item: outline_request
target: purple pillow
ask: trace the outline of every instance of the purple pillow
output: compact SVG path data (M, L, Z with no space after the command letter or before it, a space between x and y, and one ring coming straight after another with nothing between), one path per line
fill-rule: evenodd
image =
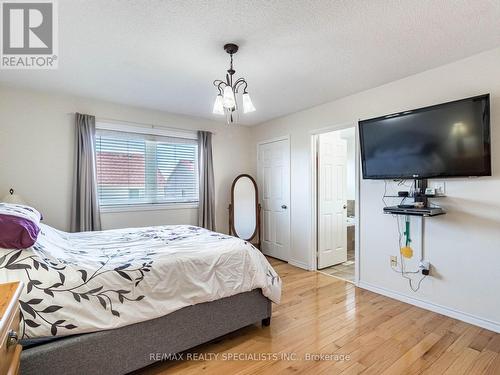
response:
M26 249L34 245L37 239L40 229L37 224L30 220L23 218L11 215L0 214L0 248L11 249Z

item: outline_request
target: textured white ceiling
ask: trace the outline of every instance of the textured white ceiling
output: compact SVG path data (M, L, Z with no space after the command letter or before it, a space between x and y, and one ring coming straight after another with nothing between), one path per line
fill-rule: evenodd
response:
M450 62L500 45L500 0L348 0L344 1L300 0L234 0L230 1L212 0L171 1L149 0L59 0L60 69L53 71L0 71L0 83L93 97L121 103L210 118L219 118L211 114L215 91L211 81L223 77L229 61L221 46L226 42L237 42L242 47L235 57L236 76L246 76L257 112L242 116L243 123L255 124L357 92Z

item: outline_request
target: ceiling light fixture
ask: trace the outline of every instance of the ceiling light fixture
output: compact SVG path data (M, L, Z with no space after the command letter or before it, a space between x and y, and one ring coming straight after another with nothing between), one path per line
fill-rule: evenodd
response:
M240 78L233 82L233 76L236 72L233 68L233 55L237 52L239 47L235 44L231 43L224 45L224 49L230 56L230 67L227 71L226 80L215 80L213 83L218 90L218 94L213 107L213 114L226 115L226 120L228 124L232 124L237 123L239 118L238 109L238 105L236 95L239 93L240 89L243 89L242 97L243 113L248 113L256 110L247 91L248 84L244 78Z

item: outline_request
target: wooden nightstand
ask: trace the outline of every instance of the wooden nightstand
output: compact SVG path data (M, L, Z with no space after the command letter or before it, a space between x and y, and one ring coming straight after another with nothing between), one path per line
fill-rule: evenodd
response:
M10 283L0 284L0 375L15 375L19 373L20 356L22 350L22 346L18 344L20 333L20 321L19 298L23 286L23 282L12 282Z

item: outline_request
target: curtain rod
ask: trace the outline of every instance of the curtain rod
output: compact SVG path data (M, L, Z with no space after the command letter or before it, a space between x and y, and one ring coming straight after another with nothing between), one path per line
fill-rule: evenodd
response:
M195 132L202 129L188 129L168 126L151 124L149 123L138 122L130 121L115 119L100 117L96 116L96 121L121 123L137 125L154 128L160 128L174 130L189 133ZM75 115L76 112L69 112L71 113L67 113L67 115ZM215 135L217 133L214 131L210 130L211 133Z

